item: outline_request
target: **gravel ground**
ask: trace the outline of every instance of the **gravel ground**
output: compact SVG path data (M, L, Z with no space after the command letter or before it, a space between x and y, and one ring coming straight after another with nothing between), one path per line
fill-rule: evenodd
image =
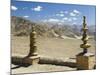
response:
M39 64L35 64L37 65L33 65L28 67L22 67L14 69L12 69L12 74L16 74L27 73L34 73L47 72L54 72L57 71L55 72L60 71L69 71L76 70L76 68L66 67L68 66L61 66L53 65ZM18 65L12 65L12 67L16 67Z

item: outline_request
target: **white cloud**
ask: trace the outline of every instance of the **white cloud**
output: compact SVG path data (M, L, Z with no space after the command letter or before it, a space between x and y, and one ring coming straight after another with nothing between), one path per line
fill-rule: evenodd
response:
M38 6L34 8L32 8L32 10L37 11L41 11L43 7L39 6Z
M69 18L68 21L71 22L72 20L73 19Z
M62 25L61 21L59 24L58 22L58 25Z
M60 21L59 19L49 18L51 19L46 19L42 21L44 22L49 22L56 23Z
M63 15L65 14L60 14L61 17L65 16Z
M59 22L59 20L58 19L54 19L52 18L47 21L52 22Z
M56 14L56 16L64 17L63 16L65 15L63 14Z
M17 7L12 5L11 8L12 10L16 11L18 8Z
M69 12L67 11L60 11L60 14L67 14Z
M75 9L76 10L73 10L74 13L79 14L81 13L79 11Z
M69 13L71 17L72 16L76 16L80 15L80 11L79 11L75 9L73 11Z
M76 16L76 14L72 12L71 11L70 16Z
M68 18L66 17L64 17L63 20L68 20Z
M66 13L67 15L68 11L60 11L60 12L55 15L57 16L64 17Z
M71 24L75 25L78 23L75 22Z
M30 17L26 15L22 17L27 18Z
M77 18L75 17L71 18L74 20L77 20Z

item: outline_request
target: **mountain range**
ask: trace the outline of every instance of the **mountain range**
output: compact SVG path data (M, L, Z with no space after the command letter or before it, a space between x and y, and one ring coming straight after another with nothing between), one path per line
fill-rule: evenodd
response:
M31 33L32 27L33 25L35 28L36 33L37 31L37 36L42 37L60 37L64 38L67 37L76 38L76 36L81 36L82 34L81 30L82 26L83 25L67 25L69 24L60 25L56 23L52 24L54 23L50 23L38 22L33 22L24 18L21 17L11 16L11 34L15 35L16 36L29 36L30 31ZM94 36L96 32L95 31L95 25L89 25L88 28L88 35L93 35Z

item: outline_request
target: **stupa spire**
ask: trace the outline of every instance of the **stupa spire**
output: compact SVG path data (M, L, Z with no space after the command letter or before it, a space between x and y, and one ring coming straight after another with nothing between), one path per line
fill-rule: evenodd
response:
M87 31L88 30L86 22L86 18L87 17L83 16L83 26L82 30L83 32L81 41L82 39L83 42L84 43L79 46L82 48L83 48L83 53L87 53L87 49L92 46L86 42L88 42L88 38Z
M36 51L37 52L36 39L36 35L35 28L36 27L32 26L32 32L30 34L30 51L28 56L36 56L37 55Z

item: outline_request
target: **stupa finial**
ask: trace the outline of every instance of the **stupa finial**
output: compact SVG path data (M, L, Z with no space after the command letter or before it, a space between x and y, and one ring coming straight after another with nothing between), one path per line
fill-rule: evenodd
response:
M83 16L83 25L82 32L83 30L82 38L83 44L80 45L81 48L83 48L83 53L87 53L87 50L90 46L91 48L91 45L87 43L88 39L87 30L88 30L86 22L86 18L87 17Z

